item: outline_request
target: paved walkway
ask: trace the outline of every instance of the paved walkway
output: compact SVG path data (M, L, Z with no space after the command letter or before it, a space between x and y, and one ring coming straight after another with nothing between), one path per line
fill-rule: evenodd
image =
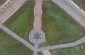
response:
M81 14L75 9L64 0L52 0L52 1L64 10L72 17L75 19L73 20L75 20L81 24L81 25L85 27L85 17Z
M74 42L70 43L63 44L51 46L40 48L39 51L46 50L59 49L64 48L73 47L83 43L85 43L85 37L82 38Z
M11 3L13 4L11 4L4 9L2 13L0 13L0 24L1 24L7 20L13 13L14 15L14 11L15 13L22 5L23 4L27 1L25 0L15 0Z
M44 0L35 0L34 13L34 25L33 26L35 30L41 30L42 26L42 1Z
M38 49L39 45L37 44L35 44L34 49L35 49L33 55L38 55Z
M72 7L64 0L51 0L63 9L70 15L83 26L85 27L85 17L79 13ZM63 44L51 46L45 47L38 50L40 51L47 49L50 50L58 48L66 48L76 46L80 44L85 43L85 37L82 38L74 42L70 43Z
M31 49L32 50L34 50L34 47L29 43L25 40L12 31L6 27L2 25L0 25L0 29L1 29L8 34L12 36L11 37L15 38L17 40L23 44L27 47Z
M52 54L48 50L56 49L56 48L67 48L67 47L73 47L73 46L76 46L80 44L85 43L85 37L83 37L80 39L74 42L71 43L61 44L60 45L48 46L48 47L43 47L43 48L37 49L38 48L38 46L33 47L31 44L28 43L28 42L21 38L21 37L14 33L14 32L12 32L11 30L2 25L0 25L1 30L1 29L13 37L14 38L21 42L22 44L26 45L28 48L30 48L31 50L34 50L34 55L37 55L37 53L38 51L43 51L44 54L49 55ZM84 21L85 21L85 18L79 13L74 9L69 4L65 2L65 0L53 0L53 2L54 2L61 7L63 9L83 26L85 27L85 22ZM36 18L34 19L34 29L38 30L41 29L42 25L41 17L43 17L41 16L42 15L42 10L41 9L42 8L40 4L43 4L40 2L40 0L36 0L36 5L39 5L39 8L38 8L38 6L37 7L35 5L36 9L34 10L35 11L35 14L36 14L35 16ZM16 4L14 6L10 5L9 7L7 7L7 10L5 9L2 14L0 14L0 24L3 23L4 20L5 20L13 14L13 10L17 9L15 7L18 7L17 5L21 5L19 4L20 2L19 1L24 1L24 0L15 0L15 1L18 1L18 3L16 2ZM2 16L3 14L7 14L5 17ZM39 1L39 4L37 3L37 1ZM37 9L40 9L40 10L37 10ZM35 51L35 50L38 50L38 51ZM12 6L12 8L10 8ZM10 11L12 9L12 11ZM36 11L38 11L37 13ZM39 11L41 11L40 13ZM23 3L20 3L23 4ZM39 14L39 15L36 15ZM8 15L8 14L10 14ZM38 17L38 16L40 16ZM37 21L35 22L35 21ZM41 24L39 25L39 24ZM19 6L20 7L20 6ZM18 8L17 8L18 9ZM8 11L9 11L9 12ZM38 12L39 12L39 13ZM40 18L40 19L39 18ZM38 27L38 28L37 28Z
M34 24L33 27L34 27L34 30L38 31L38 30L41 30L42 29L42 2L43 2L43 0L35 0L35 6L34 6ZM53 55L49 52L49 50L44 50L42 52L44 55ZM36 51L34 51L34 55L37 55L37 50L38 50L38 47L35 46L36 49ZM44 33L41 32L41 34L43 34L41 37L45 38L43 36L45 36ZM44 39L41 39L41 42L44 42L42 40L44 40ZM35 45L37 45L35 44ZM39 42L39 41L38 41Z
M1 29L10 35L17 40L23 44L27 47L31 49L32 50L34 50L34 47L29 43L25 40L12 31L6 27L1 24L6 21L10 16L14 14L14 12L15 12L27 1L25 0L15 0L11 3L13 4L11 4L4 9L2 13L0 13L0 29Z

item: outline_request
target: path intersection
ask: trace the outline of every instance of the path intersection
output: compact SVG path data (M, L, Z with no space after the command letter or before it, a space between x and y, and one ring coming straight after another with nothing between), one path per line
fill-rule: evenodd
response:
M17 40L27 47L31 49L34 53L33 55L38 55L38 52L41 52L45 55L52 55L49 50L55 49L59 49L64 48L73 47L83 43L85 43L85 36L74 42L62 44L50 46L44 47L39 48L40 43L46 42L45 35L45 34L42 29L42 6L43 0L35 0L34 13L34 18L33 29L30 33L29 35L29 39L34 45L34 46L29 43L18 35L9 29L5 26L3 24L10 16L14 14L14 12L15 12L27 1L25 0L14 0L11 4L10 2L11 6L9 6L2 11L1 10L2 13L0 15L1 18L0 23L0 29L1 29L5 32L10 35ZM51 0L58 5L60 6L58 7L61 7L63 9L70 15L80 23L81 25L85 27L84 23L85 25L85 22L80 22L82 21L80 20L82 19L83 21L85 21L84 17L85 19L85 17L76 11L75 12L74 8L71 7L66 1L66 0L61 1L63 0ZM70 10L69 7L73 10L76 15L77 16L78 14L80 18L81 16L81 18L81 19L80 19L76 19L76 18L78 18L73 15L74 14L69 11ZM8 0L7 2L11 1L12 0ZM16 4L19 4L17 7ZM68 10L67 8L68 6Z

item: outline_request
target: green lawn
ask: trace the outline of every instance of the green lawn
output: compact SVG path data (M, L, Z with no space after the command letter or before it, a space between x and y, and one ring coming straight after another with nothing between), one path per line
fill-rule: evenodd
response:
M23 38L27 40L28 40L29 34L29 33L32 29L33 21L33 15L34 17L33 12L34 4L33 0L32 1L28 0L16 13L12 16L11 16L9 20L8 20L3 24L13 31L19 35Z
M40 51L38 54L39 55L43 55Z
M53 45L58 44L65 43L69 42L74 41L84 36L85 35L85 31L83 27L79 27L81 26L76 22L68 15L56 5L51 1L49 0L46 2L44 0L43 7L43 29L46 34L46 38L47 42L49 45Z
M78 46L69 48L59 49L55 49L51 51L52 53L52 55L85 55L85 43L83 44L82 44Z
M31 49L30 51L30 49L26 47L22 44L7 34L1 30L0 31L0 55L34 55L31 53L33 53Z

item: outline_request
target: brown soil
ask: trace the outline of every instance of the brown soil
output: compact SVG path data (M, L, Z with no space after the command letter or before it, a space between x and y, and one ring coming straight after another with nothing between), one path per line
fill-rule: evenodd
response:
M0 0L0 6L7 1L8 0Z
M46 23L46 19L45 21L46 18L45 17L46 13L45 15L47 9L46 8L44 3L42 6L42 13L43 11L42 16L42 29L45 33L46 32L45 29Z

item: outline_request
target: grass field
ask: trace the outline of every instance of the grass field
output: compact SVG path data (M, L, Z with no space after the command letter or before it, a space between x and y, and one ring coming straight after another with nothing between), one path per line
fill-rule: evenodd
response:
M33 52L31 50L26 47L16 40L14 39L10 36L1 30L0 31L0 55L34 55L32 54Z
M33 21L34 16L33 18L34 15L33 14L34 3L33 0L32 1L28 0L16 13L12 16L11 16L9 20L8 20L3 24L13 31L23 38L29 41L28 39L29 35L29 33L32 29Z
M38 54L39 55L43 55L40 51Z
M82 44L78 46L69 48L59 49L55 49L51 51L52 53L52 55L85 55L85 43L83 44Z
M71 42L77 40L85 35L85 31L83 27L79 27L81 26L76 22L68 15L56 5L51 1L49 0L46 2L44 0L43 7L43 29L46 34L46 39L48 44L51 45L59 44L64 43Z

